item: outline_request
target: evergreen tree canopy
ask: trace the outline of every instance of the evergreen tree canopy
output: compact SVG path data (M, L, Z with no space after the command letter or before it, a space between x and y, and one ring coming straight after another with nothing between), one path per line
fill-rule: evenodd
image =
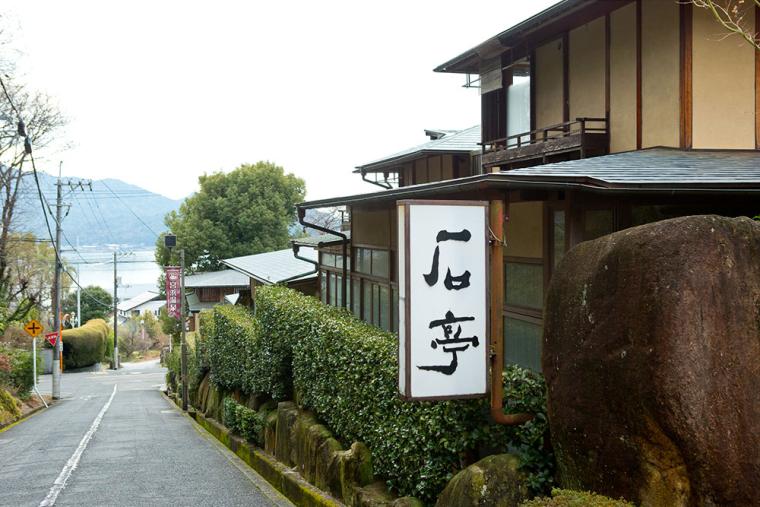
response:
M100 287L91 285L81 289L80 299L81 313L81 324L84 325L87 321L98 318L106 320L113 310L113 302L112 295L107 291ZM76 289L66 295L62 302L62 308L64 313L75 314L77 309L77 296Z
M177 236L177 248L171 253L163 246L163 235L157 240L156 259L160 265L177 264L177 250L184 247L186 264L199 272L220 269L222 259L288 248L289 228L295 220L295 204L303 200L305 193L305 182L292 174L285 174L284 169L270 162L258 162L254 165L244 164L228 174L219 172L199 177L200 191L185 200L178 211L167 214L165 222L171 232Z

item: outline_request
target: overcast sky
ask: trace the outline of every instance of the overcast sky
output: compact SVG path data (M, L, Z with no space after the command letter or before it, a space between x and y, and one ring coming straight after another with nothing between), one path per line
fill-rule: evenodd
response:
M230 171L241 163L271 160L306 180L308 200L376 190L351 172L354 166L426 141L424 128L462 129L479 123L478 90L462 88L464 76L434 73L431 69L555 2L551 0L318 2L256 1L116 1L2 0L4 25L17 55L18 75L31 87L51 95L70 122L61 138L72 147L47 154L42 168L53 173L62 159L64 175L92 178L117 178L173 198L183 198L198 189L197 177L205 172Z

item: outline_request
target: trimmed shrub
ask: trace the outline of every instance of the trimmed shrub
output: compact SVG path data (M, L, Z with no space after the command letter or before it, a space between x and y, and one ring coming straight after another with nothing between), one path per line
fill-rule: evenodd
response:
M62 330L63 344L63 352L64 366L67 368L78 368L98 363L104 360L106 349L106 340L109 334L110 328L103 319L92 319L79 328L68 329Z
M167 369L166 378L166 383L168 388L175 392L179 391L178 387L180 376L180 347L174 347L171 353L167 354L166 359L166 365Z
M520 507L635 507L633 504L622 499L616 500L600 495L594 493L561 489L553 489L551 493L551 497L546 497L538 498L522 503Z
M397 394L397 337L358 320L344 310L325 306L315 299L281 287L268 287L257 290L257 318L238 307L217 307L214 312L214 331L208 339L208 356L214 382L224 389L267 395L280 400L295 396L301 406L311 409L344 442L364 442L372 452L374 472L387 479L389 486L404 495L412 495L431 503L454 474L474 461L482 449L497 454L509 450L519 455L534 492L544 492L551 483L553 459L542 443L546 427L544 387L541 377L517 368L509 368L505 374L506 393L519 397L519 402L509 401L507 412L529 411L538 414L535 420L516 428L490 424L487 400L405 403Z
M214 336L214 312L209 310L205 310L200 312L198 333L196 333L196 353L198 365L202 375L204 375L208 372L210 368L207 351L209 337Z
M12 389L22 400L29 396L34 385L33 372L33 363L31 350L26 350L8 347L0 345L0 387L4 387ZM41 360L38 356L38 364L41 368Z
M206 338L208 362L210 367L212 381L219 387L225 390L245 390L246 378L250 376L254 367L252 355L255 349L255 342L258 337L258 325L247 310L241 307L224 305L214 309L213 326L214 332Z
M261 437L264 426L264 422L265 416L256 411L238 403L233 399L227 396L223 403L223 422L230 430L248 440L262 446Z

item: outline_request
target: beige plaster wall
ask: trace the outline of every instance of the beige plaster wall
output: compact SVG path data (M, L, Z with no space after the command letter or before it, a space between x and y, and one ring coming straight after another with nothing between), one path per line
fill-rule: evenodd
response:
M372 246L380 248L388 248L391 242L391 225L388 209L368 209L354 206L351 213L352 227L352 236L351 241L353 246Z
M738 37L724 37L724 31L704 9L694 8L693 13L693 58L692 62L693 76L693 133L692 144L694 148L755 149L755 77L754 48ZM754 26L754 10L750 8L745 19L750 26Z
M642 148L661 145L665 146L678 147L680 143L679 125L680 121L679 52L679 5L676 1L650 0L643 0L642 5Z
M569 32L569 105L570 119L573 120L578 117L604 117L606 113L605 108L605 21L604 17L600 17ZM558 84L561 90L561 79Z
M514 257L543 258L543 201L538 201L510 203L508 209L508 220L506 224L506 240L505 255Z
M624 7L613 11L610 16L610 153L627 151L636 149L636 10L635 3L630 3Z
M557 123L563 122L563 85L562 40L558 39L536 49L535 85L536 113L536 127L540 128Z

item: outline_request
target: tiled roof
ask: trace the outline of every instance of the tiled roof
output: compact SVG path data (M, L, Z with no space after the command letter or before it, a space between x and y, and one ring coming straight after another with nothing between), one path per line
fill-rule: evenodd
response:
M218 305L225 304L227 303L209 302L201 302L196 294L192 293L188 293L186 297L188 308L191 313L196 313L201 311L210 309Z
M224 264L237 271L253 278L264 284L274 284L300 275L304 275L301 279L305 279L309 277L315 277L316 273L310 274L314 269L314 264L295 258L291 249L276 251L222 260ZM307 248L300 251L299 255L317 261L317 252L313 249Z
M507 171L503 173L509 177L526 177L556 180L579 179L598 182L602 184L631 185L692 185L715 184L723 186L740 185L760 185L760 151L754 150L739 151L723 150L697 150L689 151L665 148L653 148L584 159L553 163Z
M318 235L294 239L290 241L296 245L317 248L315 247L326 246L334 244L339 244L343 241L341 237L333 234L322 234ZM340 231L350 240L351 236L351 231Z
M145 310L154 311L158 310L166 305L166 300L162 299L163 300L152 300L144 303L132 309L133 310L137 310L141 311Z
M484 174L450 180L406 186L377 192L351 195L305 202L297 205L301 210L405 199L434 198L464 192L481 192L485 189L550 189L563 190L572 189L604 192L643 193L670 193L674 191L697 194L712 193L735 193L739 194L760 193L760 150L695 150L687 151L669 148L652 148L643 150L548 164L502 172Z
M247 276L237 271L229 269L210 272L202 272L185 277L185 287L189 289L208 287L248 287L249 281Z
M355 172L370 172L393 165L400 164L419 157L425 154L446 153L468 153L479 149L479 142L481 141L480 130L480 126L478 125L470 128L445 135L439 139L433 140L428 142L399 152L365 164L357 166Z
M159 293L152 291L145 291L132 298L122 302L117 305L118 311L127 311L132 310L141 305L147 302L159 297Z

